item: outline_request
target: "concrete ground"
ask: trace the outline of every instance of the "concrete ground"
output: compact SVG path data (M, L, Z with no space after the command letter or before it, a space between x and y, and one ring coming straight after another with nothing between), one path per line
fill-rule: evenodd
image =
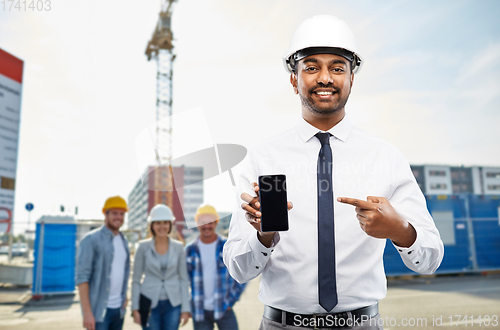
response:
M380 304L381 317L387 322L384 329L435 329L443 327L458 329L500 329L500 273L487 275L443 276L430 278L418 277L407 280L389 280L387 296ZM29 288L15 288L0 285L0 329L9 330L82 329L78 295L71 295L47 297L40 301L30 301ZM259 278L249 283L235 309L241 330L257 330L262 316L263 306L257 299ZM131 317L127 314L124 330L141 329L138 325L134 324ZM471 323L471 316L476 322L480 315L482 320L485 316L489 317L488 325L475 323ZM180 329L187 330L192 329L191 322Z
M389 281L388 286L388 294L380 303L381 316L388 321L383 329L435 329L443 327L453 327L453 329L500 329L500 273L494 273L484 276L478 274L458 276L442 276L431 278L415 278L405 281ZM479 319L489 318L488 325L476 323Z
M3 330L49 330L83 329L78 294L48 296L38 301L31 300L31 295L30 288L22 288L5 285L0 284L0 329ZM234 309L238 319L241 330L250 329L257 329L261 320L263 309L263 304L257 299L259 288L259 278L249 283L249 284ZM124 330L141 330L140 326L134 323L130 314L130 302L124 325ZM183 330L193 330L191 319L186 325L180 328Z

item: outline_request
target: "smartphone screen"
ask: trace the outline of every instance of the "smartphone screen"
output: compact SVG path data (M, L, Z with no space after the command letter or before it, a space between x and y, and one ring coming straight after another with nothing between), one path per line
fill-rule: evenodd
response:
M259 176L259 188L260 210L262 214L261 221L261 230L264 232L287 231L289 229L288 222L287 197L286 190L286 176L281 174L277 175L265 175Z

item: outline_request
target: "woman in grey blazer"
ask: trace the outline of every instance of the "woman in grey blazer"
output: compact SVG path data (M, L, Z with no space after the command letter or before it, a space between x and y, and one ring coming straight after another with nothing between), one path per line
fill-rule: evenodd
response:
M165 330L178 329L179 324L185 325L190 317L190 304L189 281L187 273L185 252L182 243L167 236L172 230L173 213L165 204L158 204L151 210L148 220L153 237L139 242L135 255L132 280L132 310L135 323L141 324L141 318L139 302L151 301L151 311L148 321L148 325L142 329L155 330Z

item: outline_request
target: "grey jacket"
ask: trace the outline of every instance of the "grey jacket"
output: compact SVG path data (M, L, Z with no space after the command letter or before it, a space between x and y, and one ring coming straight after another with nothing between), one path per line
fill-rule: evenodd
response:
M89 298L92 311L96 322L103 322L109 296L111 264L113 260L114 252L113 241L114 235L104 224L102 227L94 230L85 235L79 244L75 278L75 284L78 285L85 282L89 282ZM127 256L124 272L124 278L122 292L122 303L125 301L127 292L128 282L130 271L130 257L127 239L120 233L122 237ZM121 316L123 317L125 313L125 309L121 309Z
M167 269L163 277L160 264L155 252L155 248L154 239L141 240L135 254L132 282L132 310L139 310L139 297L141 293L152 301L151 307L153 308L157 305L162 286L164 287L171 305L175 307L181 304L181 312L190 312L190 304L189 281L187 273L186 257L182 243L173 239L169 238L169 254L168 258Z

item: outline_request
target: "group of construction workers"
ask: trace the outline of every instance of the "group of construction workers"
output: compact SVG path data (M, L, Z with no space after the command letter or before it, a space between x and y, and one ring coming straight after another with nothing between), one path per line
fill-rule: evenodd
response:
M126 201L118 195L107 199L102 210L104 217L104 225L86 234L79 244L76 272L76 283L78 287L83 317L83 327L89 330L122 330L128 302L128 286L130 273L132 273L131 307L133 320L145 330L158 330L177 329L181 325L185 325L191 317L195 330L213 329L215 323L219 329L238 330L237 320L232 308L245 288L245 284L239 284L230 276L222 259L222 251L226 240L215 232L220 217L213 206L205 204L198 207L195 217L199 232L199 236L186 246L181 241L174 239L172 232L175 218L173 212L167 205L159 204L152 208L148 217L148 238L139 242L132 262L127 239L120 231L128 208Z

